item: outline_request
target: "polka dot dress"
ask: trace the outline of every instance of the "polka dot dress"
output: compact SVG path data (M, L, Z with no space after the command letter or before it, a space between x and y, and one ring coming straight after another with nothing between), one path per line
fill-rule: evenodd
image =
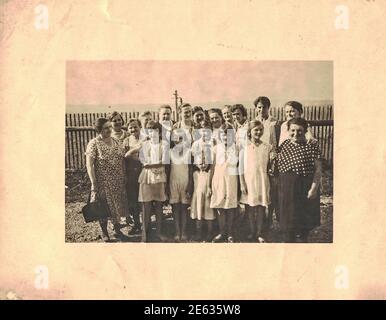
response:
M322 158L320 150L317 141L313 140L300 144L293 143L290 139L286 139L282 144L279 149L278 162L278 168L280 173L290 172L291 171L301 176L309 176L314 174L315 166L315 160Z

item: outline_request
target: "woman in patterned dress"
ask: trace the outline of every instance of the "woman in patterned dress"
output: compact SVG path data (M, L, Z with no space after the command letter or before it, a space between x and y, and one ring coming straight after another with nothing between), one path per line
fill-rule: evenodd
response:
M307 121L301 118L295 118L288 121L288 129L290 138L286 140L280 145L278 157L279 183L279 204L280 224L281 230L284 234L285 242L306 242L309 231L320 224L320 194L319 189L322 171L321 158L321 153L316 140L307 140L305 135L307 131L308 125Z
M86 160L87 170L91 183L91 201L95 201L97 196L101 199L105 199L110 210L111 214L111 220L114 225L114 230L117 236L122 236L120 229L120 217L127 215L127 198L125 186L124 163L124 151L117 139L111 137L112 127L108 119L102 118L98 118L95 123L95 129L97 133L97 137L92 139L88 144L86 151ZM107 220L101 220L100 224L103 234L103 238L105 241L110 239L107 229Z

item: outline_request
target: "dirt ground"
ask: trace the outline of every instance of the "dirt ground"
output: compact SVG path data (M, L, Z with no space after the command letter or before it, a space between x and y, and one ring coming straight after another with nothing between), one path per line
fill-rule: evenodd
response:
M86 224L81 213L81 209L85 205L90 187L89 180L86 171L66 171L65 214L65 236L66 242L102 242L101 231L98 223L96 222ZM325 170L322 178L321 193L321 225L310 232L308 241L316 243L328 243L333 241L333 175L331 170ZM242 211L236 216L234 224L236 242L247 242L246 236L248 233L248 223L246 215ZM123 218L121 230L125 237L112 239L115 242L140 242L140 235L128 236L129 227ZM278 224L275 220L272 226L266 233L265 238L267 242L281 242L281 236ZM164 231L170 240L168 242L173 242L174 224L170 214L165 214L164 221ZM188 234L194 235L194 221L190 220L188 223ZM113 235L112 225L109 223L109 233ZM155 241L151 236L150 242ZM195 242L189 239L188 242ZM155 228L154 222L152 227Z

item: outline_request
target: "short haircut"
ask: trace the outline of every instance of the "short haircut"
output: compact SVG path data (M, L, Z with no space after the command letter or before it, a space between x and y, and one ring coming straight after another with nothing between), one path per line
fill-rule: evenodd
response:
M248 138L252 137L251 136L251 130L256 127L261 126L264 128L264 126L262 122L258 120L251 120L248 125L247 134Z
M132 123L136 122L139 127L141 128L141 122L138 120L140 119L132 118L128 120L128 128Z
M120 116L122 122L122 126L125 122L122 115L120 115L122 114L116 111L114 111L110 114L109 115L108 120L111 122L114 117L119 116Z
M143 118L148 116L152 116L152 113L149 111L146 111L142 112L139 116L139 118Z
M161 109L169 109L171 112L172 110L171 106L167 104L165 104L161 105L158 109L159 112Z
M305 132L307 131L309 125L307 121L303 118L293 118L287 122L287 128L290 129L290 126L293 124L298 125L303 127Z
M182 108L189 107L190 107L192 106L188 103L184 103L178 107L178 111L181 112Z
M268 97L263 96L259 96L259 97L255 99L254 104L256 108L258 103L262 103L265 108L269 108L271 104L271 103Z
M235 104L234 106L233 104L231 111L232 109L232 113L236 111L236 110L240 110L240 111L244 117L247 117L248 116L247 111L243 104Z
M162 130L162 126L159 122L152 120L151 120L147 122L145 129L149 129L158 130L161 135Z
M208 115L210 116L211 113L217 113L221 118L223 122L225 121L223 117L221 109L217 108L212 108L208 110Z
M303 113L303 107L301 103L297 101L288 101L284 106L288 105L292 107L296 110L301 114Z
M97 133L101 133L102 131L103 125L108 122L110 121L106 118L97 118L94 123L94 129Z

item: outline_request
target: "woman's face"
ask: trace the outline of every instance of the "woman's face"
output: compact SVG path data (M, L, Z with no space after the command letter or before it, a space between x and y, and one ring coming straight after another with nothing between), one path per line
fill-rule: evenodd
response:
M192 108L190 106L186 106L181 109L181 116L182 120L190 120L192 117Z
M107 122L103 125L100 135L101 133L102 138L109 138L111 135L112 130L112 126L111 122L107 121L109 122Z
M182 132L178 132L180 131L176 130L172 132L171 137L171 141L175 143L176 145L181 143L184 139L184 133Z
M295 118L299 118L301 117L301 113L296 109L289 105L286 105L285 107L285 111L286 119L287 121L292 119Z
M171 109L167 108L161 108L161 110L159 112L159 120L162 121L170 121L171 119Z
M239 124L243 124L245 119L241 111L242 110L237 109L235 110L234 111L232 115L233 117L233 121L239 123Z
M213 112L209 114L210 122L211 122L214 129L216 129L220 128L222 124L222 120L219 114L215 112Z
M303 127L299 125L293 124L291 124L289 130L289 134L292 141L297 143L304 142L305 140L305 131Z
M128 126L128 132L130 135L134 135L137 136L139 134L140 130L140 128L137 122L135 121L131 122Z
M258 102L256 106L257 115L262 118L264 119L268 118L269 114L269 107L265 107L263 103L262 102Z
M147 129L147 133L149 138L150 138L150 140L156 143L159 142L159 134L160 134L158 129Z
M123 123L122 118L120 115L118 115L114 116L111 120L112 128L116 131L120 131L122 127Z
M197 124L204 120L205 115L203 111L198 111L194 113L193 117L193 121Z
M251 138L252 139L255 141L259 141L261 137L262 136L264 131L264 127L262 125L258 125L260 126L253 127L250 132Z
M140 118L142 128L146 128L147 123L152 119L151 115L147 115L145 116Z
M229 109L231 108L225 108L222 110L222 114L225 121L229 123L233 123L233 119L231 110Z

